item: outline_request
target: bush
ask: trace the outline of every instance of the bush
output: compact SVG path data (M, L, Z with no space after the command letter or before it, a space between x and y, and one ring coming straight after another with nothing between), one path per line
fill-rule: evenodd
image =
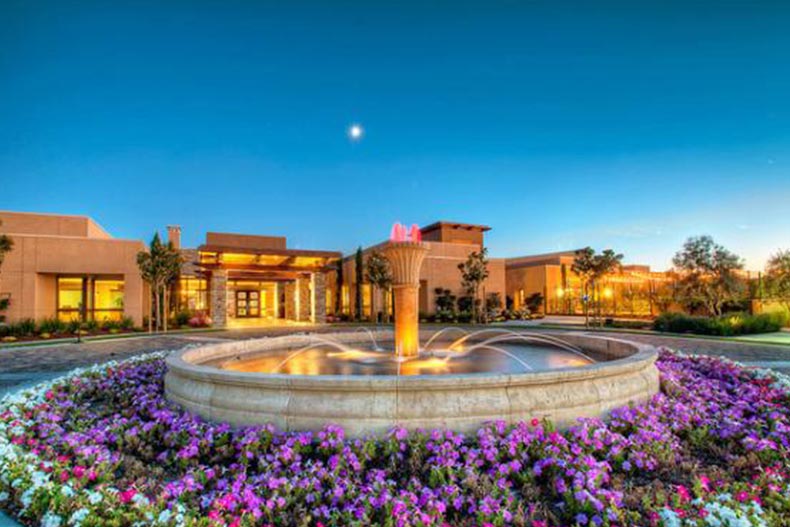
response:
M101 329L107 331L116 331L120 329L120 321L113 320L109 319L105 319L101 324Z
M36 332L36 324L34 319L28 318L29 319L24 319L15 324L12 325L13 331L14 336L33 336Z
M91 319L92 320L88 320L82 324L82 328L89 332L93 332L98 330L99 329L99 325L98 321Z
M655 319L653 327L656 331L678 333L690 333L703 335L726 336L731 336L775 332L780 330L783 325L785 318L783 314L774 313L753 315L742 313L730 314L719 317L690 316L680 313L664 313Z
M180 327L188 325L190 321L193 317L193 315L190 311L186 310L181 310L175 314L174 321L176 326Z
M212 322L211 318L204 312L197 312L196 314L187 320L187 324L192 327L195 328L207 327L211 326Z
M38 333L58 334L63 332L66 328L66 324L62 321L55 317L50 318L46 318L41 320L38 325Z
M125 317L122 317L119 324L121 329L126 330L130 330L134 329L134 322L132 318L128 316L123 316Z
M81 326L81 322L80 321L76 319L72 319L67 323L65 329L67 333L75 334L79 331Z

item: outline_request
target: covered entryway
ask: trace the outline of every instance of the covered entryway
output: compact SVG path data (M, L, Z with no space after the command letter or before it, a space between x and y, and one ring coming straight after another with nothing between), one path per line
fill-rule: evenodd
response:
M209 278L210 313L215 326L248 327L295 323L322 323L326 320L325 273L331 270L341 255L336 252L285 249L272 241L271 237L231 235L213 235L214 241L224 236L233 244L208 243L199 247L197 265Z

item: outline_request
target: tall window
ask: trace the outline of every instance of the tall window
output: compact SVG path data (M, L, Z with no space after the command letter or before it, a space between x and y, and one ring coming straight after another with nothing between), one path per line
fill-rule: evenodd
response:
M179 280L179 294L178 298L179 310L200 311L204 311L208 309L208 299L207 282L205 279L187 276L182 276Z
M85 279L81 277L59 277L57 284L57 310L58 318L64 321L79 320L84 320L84 315Z
M92 318L97 321L114 320L119 320L123 317L124 299L124 284L123 280L111 279L96 279L92 281L93 289Z

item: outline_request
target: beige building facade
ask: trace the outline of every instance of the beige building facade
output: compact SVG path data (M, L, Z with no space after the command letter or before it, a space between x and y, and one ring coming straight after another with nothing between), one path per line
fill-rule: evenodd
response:
M421 228L422 240L429 249L420 272L419 311L423 314L431 314L436 312L437 290L449 290L452 295L458 298L468 294L464 291L458 265L464 262L472 252L479 252L484 246L484 234L491 228L486 226L444 221L440 221ZM329 281L327 303L330 312L339 312L351 317L356 311L357 285L356 272L356 255L352 254L345 257L342 263L342 277L332 276ZM505 298L505 259L489 257L489 276L483 285L480 293L481 299L493 295L498 295L504 308ZM391 313L391 302L381 300L380 292L376 292L369 284L362 282L362 316L368 319L375 319L380 312ZM363 263L373 251L382 251L387 241L363 249Z
M344 256L338 251L289 249L286 237L212 232L206 232L204 243L195 248L182 248L180 227L170 225L167 238L182 254L184 262L172 295L171 313L202 314L218 327L250 326L290 322L323 323L329 315L355 317L358 288L361 294L361 317L370 320L392 312L391 294L375 291L363 276L362 284L357 283L355 254ZM137 254L147 248L142 241L116 239L89 217L0 211L0 232L9 235L14 245L0 269L0 300L7 299L9 308L0 313L10 322L28 319L94 320L100 322L128 317L141 326L150 309L149 291L137 268ZM497 298L501 308L522 309L540 295L539 311L549 314L578 314L583 312L583 287L572 269L574 250L506 259L489 257L489 276L481 288L479 300ZM489 226L440 221L419 229L428 251L420 272L419 313L429 315L437 312L437 298L448 293L457 299L466 296L458 266L473 253L483 249ZM606 277L593 294L609 314L650 316L661 310L662 294L670 280L667 273L652 272L648 266L625 265L620 272ZM363 249L363 262L375 250L382 250L387 241Z
M0 231L10 237L14 247L6 256L0 272L0 298L8 298L8 309L3 313L9 321L57 317L63 319L117 320L125 316L131 317L137 325L142 324L143 314L147 304L147 291L137 268L136 254L145 248L142 241L115 239L89 217L81 216L53 215L0 211Z

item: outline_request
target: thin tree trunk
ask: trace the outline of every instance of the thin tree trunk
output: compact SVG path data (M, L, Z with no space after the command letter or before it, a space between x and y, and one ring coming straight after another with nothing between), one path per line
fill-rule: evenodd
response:
M152 334L152 323L153 315L152 311L154 299L153 296L150 291L152 291L150 283L149 285L149 300L151 303L151 305L149 305L149 309L147 319L148 317L148 332Z
M163 324L164 332L168 332L168 325L169 303L169 293L168 295L169 288L166 284L163 293Z
M589 290L590 286L588 282L585 282L584 287L584 293L583 304L585 320L585 329L589 329L589 303L590 299Z

